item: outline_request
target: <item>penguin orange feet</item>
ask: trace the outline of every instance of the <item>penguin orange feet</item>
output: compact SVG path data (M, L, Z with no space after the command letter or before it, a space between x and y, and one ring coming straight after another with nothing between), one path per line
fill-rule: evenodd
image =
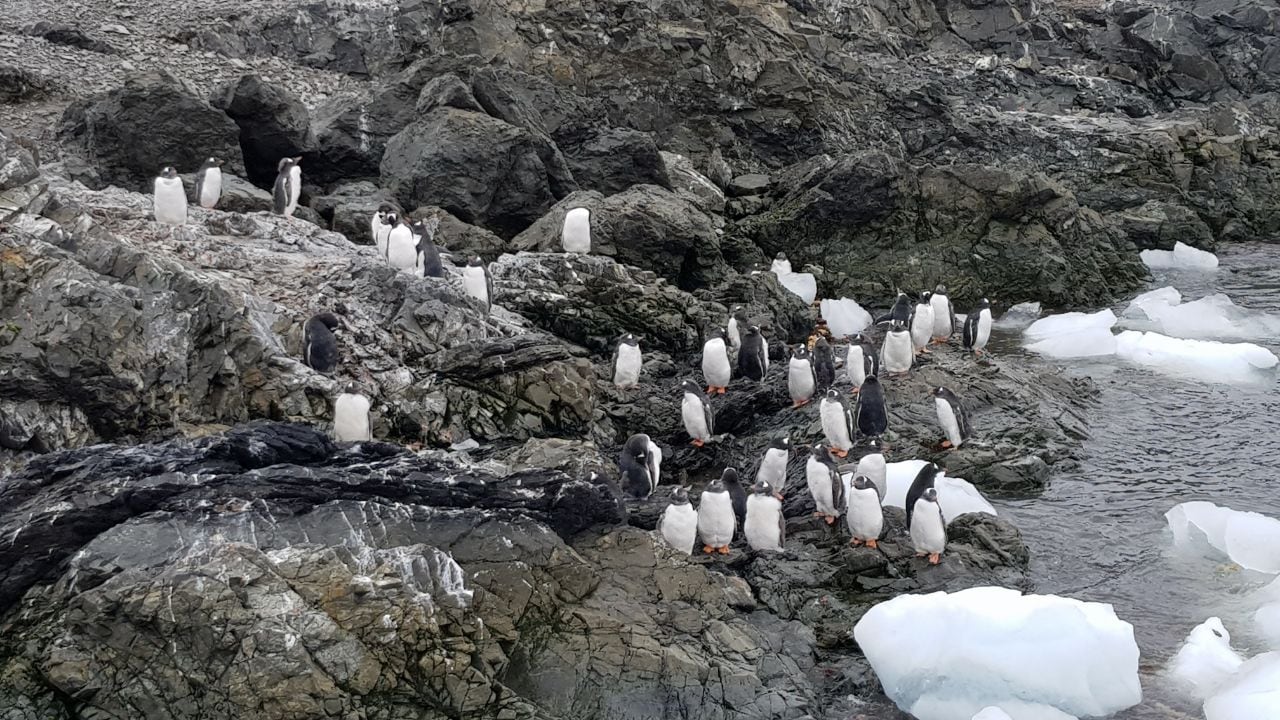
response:
M953 446L949 439L945 439L941 442L940 447L944 449L949 449L953 447Z
M849 544L855 547L863 545L863 541L855 537L850 540ZM869 546L870 541L868 541Z
M855 387L851 388L851 394L856 395L860 394L860 387Z
M728 545L725 545L718 548L719 554L723 555L727 555L730 553L730 549Z
M708 394L715 394L717 390L716 386L708 385L706 392Z
M795 401L793 405L793 409L802 407L810 402L810 400L806 399L805 400Z
M931 350L929 350L927 346L923 348L922 347L921 353L924 354L931 354Z
M829 516L825 516L825 522L829 525L833 525L838 517L831 515L827 515Z
M701 448L705 445L704 441L697 438L691 439L691 445Z
M717 388L718 395L719 394L723 395L727 393L727 387L725 386L721 386Z
M848 451L839 449L835 447L831 447L830 450L833 455L840 458L844 458L848 456Z
M936 565L940 564L940 553L932 553L928 555L928 560L931 565Z
M878 541L874 539L869 539L865 541L867 547L873 549L878 549Z
M709 545L704 545L703 550L704 554L712 554L716 549Z

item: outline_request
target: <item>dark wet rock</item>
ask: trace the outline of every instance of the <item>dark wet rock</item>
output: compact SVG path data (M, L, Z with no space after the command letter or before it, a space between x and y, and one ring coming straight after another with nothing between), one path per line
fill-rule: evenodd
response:
M713 216L713 223L716 215L724 214L725 204L725 194L715 183L695 169L692 162L684 156L663 151L662 157L671 181L671 187L682 197L692 203L701 210Z
M343 235L352 243L364 245L374 245L374 240L370 231L370 221L381 205L386 204L397 207L394 197L388 192L367 181L360 181L336 186L329 194L311 197L310 206L323 217L330 229Z
M18 143L17 139L0 128L0 193L35 180L38 176L37 163L29 150Z
M672 185L662 156L653 140L648 134L625 128L609 128L569 134L562 132L557 135L557 142L579 187L609 195L623 191L633 186L649 184L671 189Z
M152 74L132 77L122 88L70 105L63 116L58 136L68 151L78 154L91 165L93 175L81 177L91 188L114 184L128 189L150 192L153 180L162 167L170 165L180 170L197 169L209 156L226 160L225 170L234 173L244 173L243 160L238 141L239 130L231 118L195 94L188 86L163 70Z
M485 112L484 108L475 99L469 86L452 72L430 79L422 88L415 107L416 114L424 115L439 107L449 107L476 112Z
M53 44L68 46L103 54L115 54L119 51L109 43L88 36L81 29L63 24L53 22L43 21L37 23L28 29L27 33L33 36L42 38Z
M460 263L465 262L468 256L474 254L479 256L486 262L494 261L507 250L507 242L488 230L463 222L441 208L430 206L413 210L413 217L435 216L441 219L435 238L435 242L453 253Z
M239 138L248 178L259 186L270 187L278 174L278 163L282 158L301 156L315 149L316 142L311 130L309 113L300 100L287 90L267 82L257 75L245 75L214 92L212 104L226 112L240 128Z
M12 65L4 62L0 62L0 103L14 104L44 99L49 95L52 89L47 81L36 73L29 69Z
M733 178L726 190L730 196L737 197L756 195L761 195L767 193L773 184L769 176L761 174L747 174Z
M1216 246L1216 241L1208 226L1188 207L1156 201L1149 201L1139 207L1117 213L1113 216L1129 239L1141 249L1172 250L1177 242L1201 249L1212 251Z

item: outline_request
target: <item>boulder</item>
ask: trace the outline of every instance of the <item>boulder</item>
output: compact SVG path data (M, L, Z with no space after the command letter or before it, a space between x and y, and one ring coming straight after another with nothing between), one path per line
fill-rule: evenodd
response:
M41 21L29 28L27 34L41 38L53 44L69 46L102 54L118 54L118 50L109 43L88 36L81 29L56 22Z
M22 185L36 179L38 175L38 170L36 162L30 151L26 148L18 144L15 138L0 128L0 192Z
M212 105L225 111L240 128L240 145L243 155L248 179L262 187L271 187L278 173L278 164L281 158L303 156L315 150L316 142L311 129L310 115L300 100L283 87L266 82L258 75L244 75L214 91ZM304 159L303 169L305 175L307 169Z
M441 218L435 237L435 242L453 253L458 262L465 262L467 257L473 254L480 256L485 262L492 262L507 250L507 242L488 230L463 222L441 208L430 206L416 209L413 213L413 217L432 216Z
M422 88L415 107L415 114L424 115L438 107L452 107L463 110L484 113L484 109L475 99L469 86L453 73L448 73L430 79Z
M330 229L343 235L352 243L364 245L375 244L370 232L370 221L381 205L386 204L397 206L391 193L366 180L336 186L328 194L312 197L310 206L322 216Z
M715 183L695 169L692 162L684 156L663 151L662 156L663 162L667 169L672 188L683 198L687 200L704 212L711 214L723 214L725 209L725 194Z
M734 177L726 190L732 197L740 197L765 194L772 186L772 180L768 175L760 174L748 174Z
M573 133L560 132L555 136L557 145L563 153L577 185L585 190L593 190L609 196L637 185L648 184L671 189L671 181L662 156L652 138L646 133L626 128L607 128L603 129L587 129Z
M1151 200L1138 207L1116 213L1111 216L1130 240L1140 249L1172 250L1175 244L1179 242L1199 249L1211 251L1216 248L1216 241L1208 225L1191 209L1184 206Z

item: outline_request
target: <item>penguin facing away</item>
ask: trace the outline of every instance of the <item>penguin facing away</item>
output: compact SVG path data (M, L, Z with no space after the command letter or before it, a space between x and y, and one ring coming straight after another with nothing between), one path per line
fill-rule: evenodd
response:
M750 325L744 306L739 305L733 307L727 324L726 335L730 348L736 352L740 350L742 342L742 335Z
M870 375L865 380L855 408L855 423L859 433L865 437L877 438L888 429L888 414L883 389L876 376Z
M348 383L335 401L334 412L334 439L339 442L359 442L372 440L370 412L370 400L359 392L355 383Z
M651 495L660 482L660 466L662 458L662 451L645 433L632 435L626 442L619 455L619 466L622 476L623 490L633 497L643 499Z
M940 556L945 550L947 538L945 520L937 499L937 490L931 486L925 490L919 499L915 501L909 525L909 532L917 557L927 556L930 564L936 565L940 563Z
M886 323L894 324L899 323L905 326L909 323L912 310L912 304L910 298L906 293L899 291L890 312L875 319L875 324L879 325Z
M698 509L697 522L698 534L702 540L704 554L716 552L727 555L730 551L729 546L732 541L737 523L732 499L721 477L711 481L702 492ZM728 468L724 473L729 473L733 468Z
M785 540L785 519L783 514L781 501L777 498L773 488L767 481L758 480L747 500L746 518L743 524L743 530L749 546L754 550L770 552L782 550Z
M977 307L966 317L963 327L963 345L966 350L971 350L976 355L982 354L989 340L993 321L989 301L984 297Z
M334 313L326 312L311 317L304 326L304 362L317 371L326 374L332 373L336 367L339 357L336 337L332 331L340 326L340 319Z
M661 537L672 547L686 554L692 554L697 535L698 525L698 514L692 506L686 487L677 487L672 495L672 499L659 520L658 527Z
M960 399L950 389L943 387L937 387L932 394L935 400L935 408L938 420L946 436L941 444L943 448L957 448L971 436L972 431L967 414Z
M462 279L464 292L480 301L483 305L487 314L491 311L493 294L492 289L492 279L487 267L478 256L472 255L467 265L462 268Z
M871 479L865 476L855 474L852 484L847 494L846 511L846 519L851 535L850 545L857 546L863 544L872 549L877 548L878 540L884 529L882 499L877 488Z
M953 305L947 295L947 288L942 284L938 284L935 289L930 301L933 309L934 321L933 343L945 343L956 330L956 319Z
M735 517L739 527L745 519L747 492L740 480L739 475L735 468L726 468L722 473L720 480L730 496Z
M941 470L936 464L930 462L921 468L908 490L904 504L908 528L910 526L916 502L921 498L926 490L935 487L936 479Z
M788 389L793 402L793 407L798 408L809 403L816 388L816 380L811 353L803 344L795 348L790 359L788 369Z
M732 371L729 360L723 332L718 328L712 328L709 332L703 348L702 361L702 369L707 388L706 393L711 394L715 393L726 394L732 375Z
M184 225L187 221L187 199L185 189L182 181L173 167L164 167L154 182L153 211L156 222L175 225Z
M703 447L705 443L711 440L714 434L714 415L710 404L700 387L690 380L683 380L680 388L682 392L681 414L684 426L691 439L691 444L697 447Z
M915 354L911 337L905 326L895 321L882 341L880 363L883 372L890 375L901 375L910 371Z
M215 208L221 196L223 181L221 167L225 162L216 158L210 157L202 165L196 173L195 182L195 195L196 201L202 208L209 209Z
M590 209L580 207L571 209L566 213L562 227L561 241L564 252L569 253L588 254L591 248Z
M816 341L812 352L817 391L823 391L830 387L835 382L835 359L834 350L826 338L820 336Z
M630 388L638 385L642 366L642 354L635 337L631 332L620 337L616 345L613 360L613 382L616 387L623 388Z
M763 481L774 487L781 489L785 488L787 476L787 466L790 460L791 448L790 438L786 436L772 440L767 448L757 471L757 482Z
M853 446L853 439L855 435L854 415L841 393L835 388L828 390L820 402L819 413L824 435L833 455L843 458L847 456L848 452Z
M915 354L928 353L928 348L934 327L933 311L930 299L932 293L925 291L920 294L920 302L914 306L909 327L909 332Z
M415 241L415 269L420 270L423 277L443 278L445 274L442 262L437 247L433 241L434 235L440 223L439 217L433 216L428 219L415 221L411 226Z
M301 175L300 164L302 157L285 158L280 160L278 164L278 174L273 186L273 212L288 217L292 217L298 205L301 186Z
M815 503L815 516L823 518L828 525L833 525L845 507L844 483L828 450L821 442L811 446L810 456L806 463L806 484Z
M742 339L742 346L738 356L738 367L743 376L758 382L763 380L769 365L767 344L758 326L751 325Z

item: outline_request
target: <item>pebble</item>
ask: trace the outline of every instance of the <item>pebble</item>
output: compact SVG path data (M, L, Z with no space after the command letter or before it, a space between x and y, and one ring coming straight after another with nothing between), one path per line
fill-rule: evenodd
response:
M100 29L104 32L109 32L123 35L127 35L131 34L129 30L123 26L118 24L109 24L104 26Z

